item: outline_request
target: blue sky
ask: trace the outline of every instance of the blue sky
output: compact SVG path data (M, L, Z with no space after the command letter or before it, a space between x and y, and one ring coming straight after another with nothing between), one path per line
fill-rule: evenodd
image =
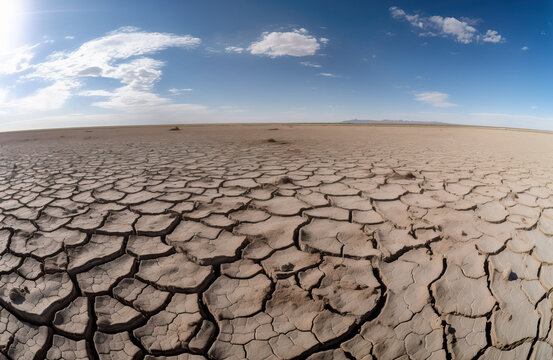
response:
M352 119L399 119L517 127L553 130L553 21L553 3L546 1L521 2L517 1L256 1L154 1L0 0L0 130L58 127L133 124L247 122L325 122Z

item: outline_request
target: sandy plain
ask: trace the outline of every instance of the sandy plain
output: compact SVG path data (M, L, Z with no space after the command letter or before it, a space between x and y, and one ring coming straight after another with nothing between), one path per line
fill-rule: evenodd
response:
M245 359L553 359L552 303L553 272L553 134L499 129L455 127L298 125L182 126L180 131L169 131L170 126L55 130L0 134L0 359L138 359Z

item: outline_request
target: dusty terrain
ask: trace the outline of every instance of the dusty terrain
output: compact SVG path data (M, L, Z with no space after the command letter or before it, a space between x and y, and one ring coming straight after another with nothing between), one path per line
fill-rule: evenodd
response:
M181 131L169 131L169 126L103 129L82 129L0 134L0 358L99 359L305 358L316 359L552 359L553 219L553 134L492 129L445 127L321 126L270 125L266 126L181 126Z

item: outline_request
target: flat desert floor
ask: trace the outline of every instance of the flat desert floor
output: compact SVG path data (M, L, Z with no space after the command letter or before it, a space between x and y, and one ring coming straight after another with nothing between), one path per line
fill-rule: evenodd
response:
M182 126L180 131L170 131L170 126L78 129L0 134L0 359L136 359L295 359L552 359L553 239L553 134L485 128L439 127L282 125Z

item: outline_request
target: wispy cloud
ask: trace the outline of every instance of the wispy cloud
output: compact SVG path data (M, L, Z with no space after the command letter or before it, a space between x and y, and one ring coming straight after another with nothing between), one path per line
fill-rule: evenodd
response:
M520 49L523 51L527 51L529 49L528 46L524 46Z
M323 72L318 74L321 76L331 78L335 78L339 77L339 76L332 73L329 73Z
M64 39L71 40L75 39L75 37L73 36L67 35L69 36L65 36Z
M172 88L167 91L173 95L179 95L183 93L192 91L194 89L188 88Z
M451 38L460 43L468 44L474 41L480 41L494 43L500 43L505 42L505 38L494 30L487 30L483 35L477 30L475 26L477 22L471 19L464 18L458 19L454 17L432 16L422 16L418 14L410 14L396 6L388 8L393 18L397 20L405 20L418 31L420 36L439 36L447 38Z
M301 62L300 63L300 64L308 67L318 68L322 68L322 65L318 64L308 61L303 61Z
M228 46L225 48L225 52L230 53L237 53L239 54L243 52L244 50L244 48L235 46Z
M297 57L315 55L317 51L321 48L321 44L326 44L329 40L325 38L318 39L314 36L309 34L306 29L301 28L288 32L266 32L262 33L261 38L257 41L252 43L247 49L251 54L258 55L265 55L270 57L289 56L295 56Z
M440 108L457 106L457 104L452 103L448 102L449 95L445 93L434 91L428 92L415 92L414 94L415 100L436 107L440 107Z

